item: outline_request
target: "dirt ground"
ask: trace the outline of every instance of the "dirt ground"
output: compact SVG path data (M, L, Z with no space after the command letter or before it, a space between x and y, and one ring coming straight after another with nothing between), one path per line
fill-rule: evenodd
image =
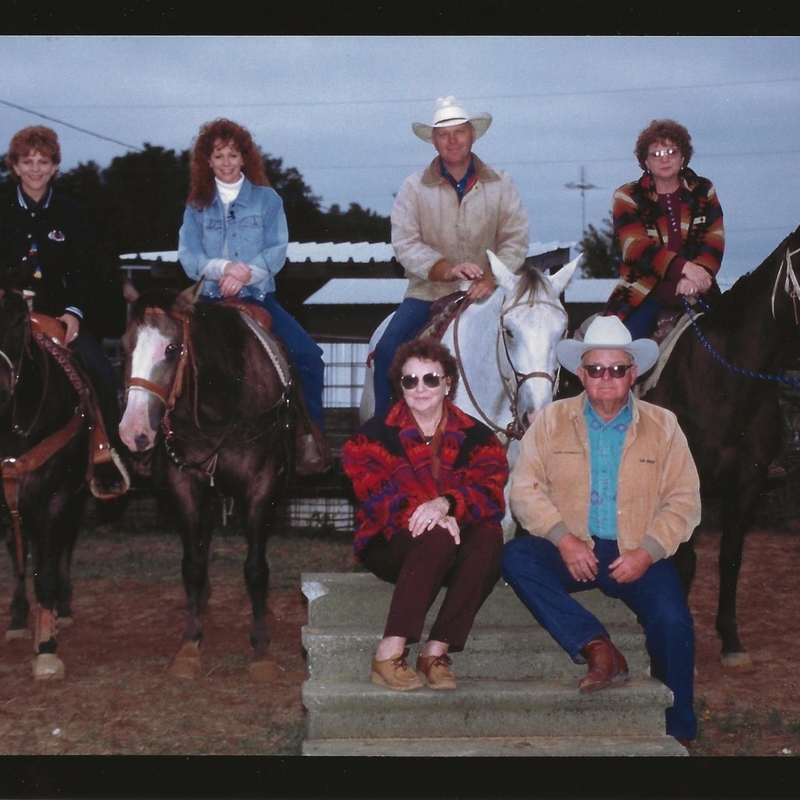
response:
M243 539L237 535L218 535L213 543L211 573L213 593L205 625L202 678L195 681L174 681L166 675L171 658L178 650L183 618L183 592L179 576L180 547L176 535L98 530L82 535L74 557L75 622L61 634L59 653L67 666L66 680L47 684L31 681L31 641L0 642L0 755L299 755L304 731L301 687L306 671L299 633L307 618L298 578L301 572L352 570L349 539L342 534L275 537L268 548L273 581L268 620L273 638L272 651L281 675L273 684L255 684L248 681L250 611L242 577ZM800 640L800 617L793 592L800 563L800 533L756 528L746 540L739 599L739 628L757 668L750 676L724 673L719 660L719 642L713 628L717 586L716 560L720 537L713 528L698 531L698 579L691 596L698 641L696 700L701 730L692 756L792 756L800 753L800 679L794 668ZM6 557L0 560L0 631L7 628L10 568Z

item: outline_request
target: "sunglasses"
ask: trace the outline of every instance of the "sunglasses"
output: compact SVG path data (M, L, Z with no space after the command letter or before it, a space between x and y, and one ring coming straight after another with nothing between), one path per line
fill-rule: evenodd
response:
M633 368L634 364L623 364L619 365L606 366L600 365L583 365L583 368L591 379L600 379L607 371L613 379L620 379L624 377L629 369Z
M400 378L400 382L403 389L408 390L414 389L419 384L419 376L412 374L404 375ZM435 388L439 386L443 377L437 373L428 373L422 376L422 380L425 386L429 388Z

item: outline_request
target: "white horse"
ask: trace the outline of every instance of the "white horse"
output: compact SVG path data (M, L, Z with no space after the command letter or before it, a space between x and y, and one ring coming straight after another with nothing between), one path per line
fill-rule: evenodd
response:
M534 268L513 273L491 251L487 251L497 287L487 299L468 305L448 327L441 340L456 357L460 378L453 401L460 409L489 425L508 446L508 457L512 467L516 460L519 439L538 411L551 402L557 388L558 374L555 346L567 333L568 318L560 297L574 274L580 260L580 255L551 277ZM367 369L359 414L362 422L372 415L374 408L373 371L371 363ZM369 352L373 351L392 316L382 322L371 338ZM513 535L514 523L508 513L504 526L506 538Z

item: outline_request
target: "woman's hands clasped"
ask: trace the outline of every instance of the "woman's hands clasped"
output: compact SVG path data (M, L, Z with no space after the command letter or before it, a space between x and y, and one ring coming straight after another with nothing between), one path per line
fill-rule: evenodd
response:
M409 520L409 529L413 537L419 536L438 525L445 528L455 540L456 544L460 544L460 532L457 522L449 513L450 504L444 497L439 497L421 504L415 509Z

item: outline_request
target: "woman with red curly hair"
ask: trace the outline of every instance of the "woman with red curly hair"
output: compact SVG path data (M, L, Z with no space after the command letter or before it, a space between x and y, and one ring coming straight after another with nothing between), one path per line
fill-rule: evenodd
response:
M706 178L699 176L687 166L693 154L691 136L684 126L670 119L654 120L639 134L634 151L643 173L639 180L622 186L614 194L612 211L614 232L621 252L620 279L608 300L604 314L618 316L630 331L634 339L652 336L661 309L682 307L683 297L705 295L711 290L719 291L715 277L720 268L724 250L723 213L713 184Z
M284 267L288 242L288 228L281 198L270 186L264 168L263 156L245 127L226 119L217 119L201 126L191 152L189 195L179 236L179 259L186 274L193 280L205 279L202 291L204 298L215 300L232 297L259 304L270 313L273 331L286 344L296 366L313 426L313 437L320 452L321 464L309 471L323 471L330 463L330 454L322 436L323 422L322 400L324 368L321 349L275 298L275 275Z

